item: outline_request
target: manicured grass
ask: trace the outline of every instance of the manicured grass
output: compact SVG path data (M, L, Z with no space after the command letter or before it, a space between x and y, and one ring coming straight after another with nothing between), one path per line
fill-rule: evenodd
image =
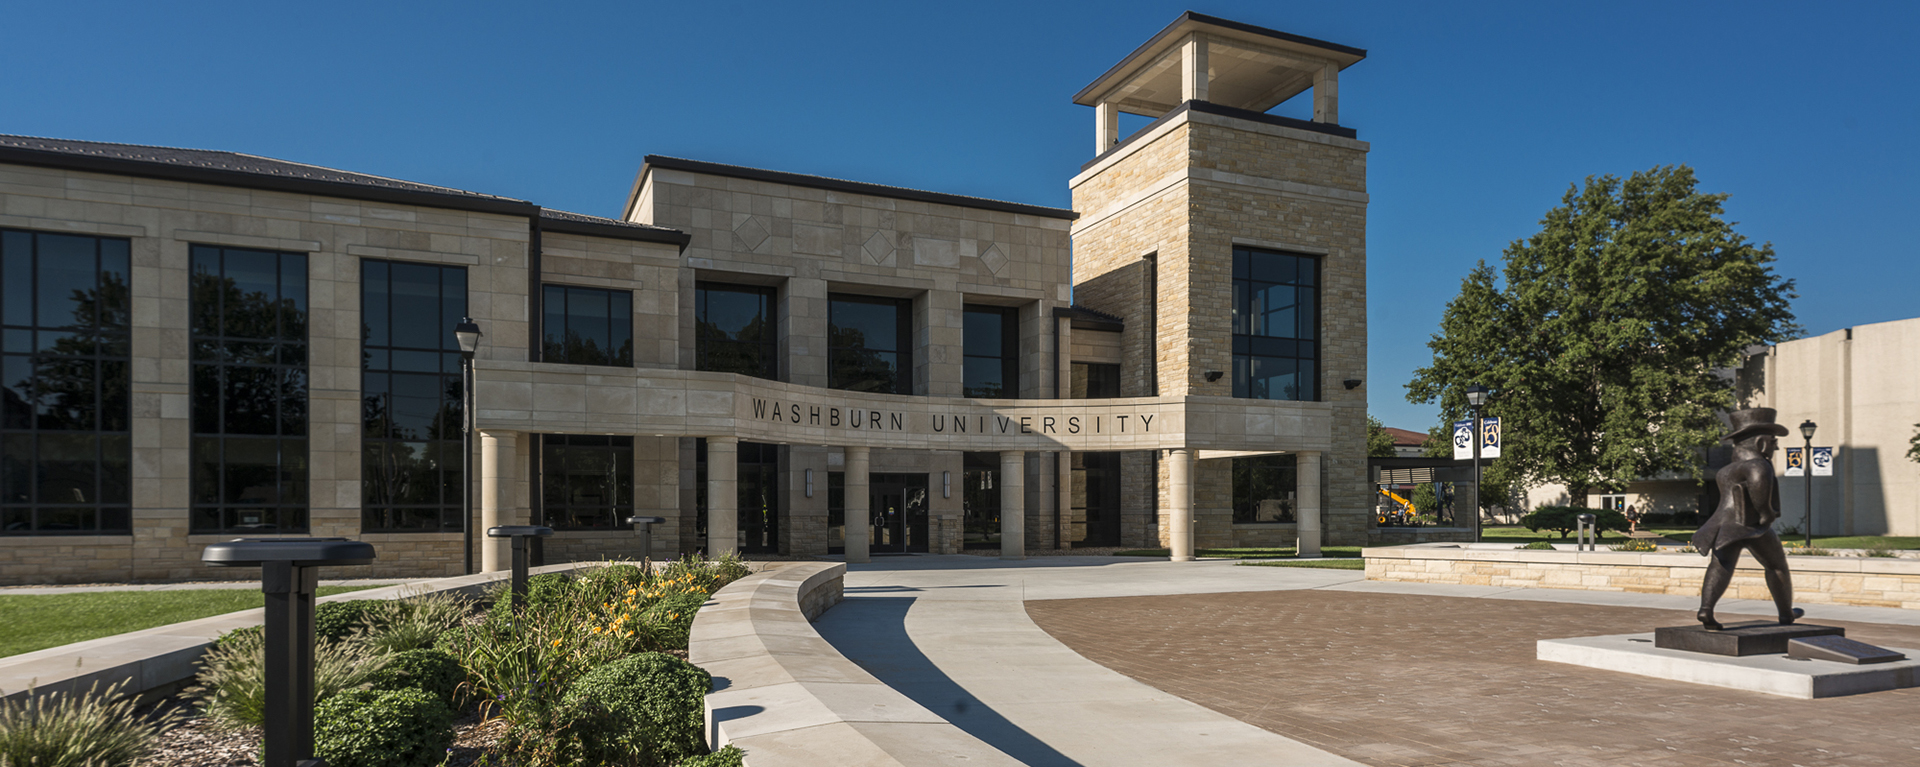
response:
M1298 555L1292 546L1282 548L1230 548L1196 549L1196 558L1244 559L1273 559L1292 558ZM1359 558L1360 547L1330 546L1322 548L1322 556L1328 557ZM1168 549L1117 550L1113 555L1120 556L1168 557L1170 553Z
M1239 566L1288 567L1352 570L1365 570L1365 560L1353 559L1325 560L1240 562Z
M1536 532L1521 526L1489 526L1482 529L1482 542L1525 544L1543 540L1559 543L1572 543L1577 539L1571 534L1563 539L1558 532L1544 529ZM1683 543L1688 542L1696 530L1692 528L1658 527L1647 527L1643 529ZM1628 537L1624 532L1608 531L1602 534L1602 540L1623 540Z
M128 591L57 594L0 595L0 658L71 643L264 606L264 596L258 589L197 589L173 591ZM371 586L322 586L317 593L323 596L377 587Z
M1815 548L1834 549L1863 549L1882 548L1898 550L1913 550L1920 549L1920 537L1912 536L1823 536L1815 535L1814 540ZM1790 545L1798 545L1805 540L1803 536L1782 535L1783 540Z

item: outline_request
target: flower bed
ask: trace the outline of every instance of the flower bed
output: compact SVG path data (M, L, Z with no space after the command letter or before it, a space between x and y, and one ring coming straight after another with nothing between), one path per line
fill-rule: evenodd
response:
M700 767L740 764L738 749L708 754L702 737L704 697L711 685L707 673L684 660L693 617L712 592L749 572L739 560L682 559L657 568L625 564L531 578L527 604L515 611L510 593L499 587L477 602L446 593L388 601L369 600L326 603L316 611L315 754L334 767L425 767L453 763L457 731L464 762L523 767L582 764L646 767ZM159 734L182 717L118 717L143 728L144 764L201 763L177 749L204 755L212 742L231 755L238 741L257 749L264 695L262 635L258 627L226 633L204 657L197 685L179 699L196 716L172 733ZM0 742L31 742L41 735L58 735L27 719L0 721ZM111 692L96 692L71 702L104 712L119 704ZM0 746L0 763L20 761ZM129 763L115 758L100 767Z

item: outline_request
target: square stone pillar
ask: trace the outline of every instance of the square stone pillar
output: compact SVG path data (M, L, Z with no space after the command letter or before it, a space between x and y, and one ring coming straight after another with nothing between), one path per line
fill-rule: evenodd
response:
M819 556L828 553L828 449L815 445L794 445L781 449L781 479L787 500L779 526L781 552L797 556ZM811 475L811 494L809 498L809 471Z
M1193 451L1188 448L1175 448L1168 451L1169 508L1165 511L1168 521L1170 560L1176 562L1194 560L1193 515L1195 460Z
M1184 101L1208 101L1209 78L1208 47L1205 37L1197 33L1186 39L1181 46L1182 86L1182 96Z
M1313 86L1313 122L1337 124L1338 84L1339 67L1336 63L1328 62L1315 74Z
M959 554L964 546L963 516L964 490L964 469L963 452L931 451L928 457L929 485L929 552L937 554Z
M849 447L844 448L845 542L845 560L849 563L865 563L870 561L869 551L870 501L869 493L870 471L870 449L866 447Z
M1296 459L1297 504L1296 508L1297 530L1297 557L1321 557L1322 501L1321 452L1298 452Z
M1024 559L1024 544L1026 452L1022 451L1001 451L1000 456L1000 481L1002 559L1015 560Z
M1108 101L1101 101L1096 106L1096 156L1114 147L1119 140L1118 115L1119 111L1115 103Z
M707 557L717 558L738 550L738 440L734 437L709 437L707 441L708 501L708 526Z
M485 535L487 529L498 526L516 524L517 486L515 471L519 433L509 431L483 430L479 432L481 442L480 479L480 528L474 531L474 537L480 547L482 572L493 572L509 569L512 563L510 540L505 538L490 538Z

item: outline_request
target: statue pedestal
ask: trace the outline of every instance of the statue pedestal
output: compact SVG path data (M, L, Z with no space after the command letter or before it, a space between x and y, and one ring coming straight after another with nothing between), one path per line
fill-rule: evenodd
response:
M1843 628L1803 624L1781 625L1770 620L1726 624L1720 631L1709 630L1699 625L1656 628L1654 646L1660 648L1735 657L1767 654L1778 655L1787 653L1789 639L1819 636L1844 636Z
M1785 652L1738 657L1655 647L1653 633L1538 640L1536 657L1541 660L1582 666L1607 671L1804 699L1822 698L1905 688L1920 687L1920 651L1901 648L1886 648L1909 657L1904 660L1858 665L1845 662L1791 658Z

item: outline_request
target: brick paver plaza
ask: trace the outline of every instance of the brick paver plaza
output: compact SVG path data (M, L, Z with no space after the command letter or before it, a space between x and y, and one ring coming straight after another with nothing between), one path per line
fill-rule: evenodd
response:
M1671 610L1447 597L1306 590L1028 601L1027 614L1045 631L1085 657L1139 681L1254 725L1371 765L1920 765L1920 688L1817 700L1796 700L1536 661L1535 639L1638 632L1691 621L1690 613ZM1920 648L1920 627L1818 621L1846 627L1849 637L1885 646Z

